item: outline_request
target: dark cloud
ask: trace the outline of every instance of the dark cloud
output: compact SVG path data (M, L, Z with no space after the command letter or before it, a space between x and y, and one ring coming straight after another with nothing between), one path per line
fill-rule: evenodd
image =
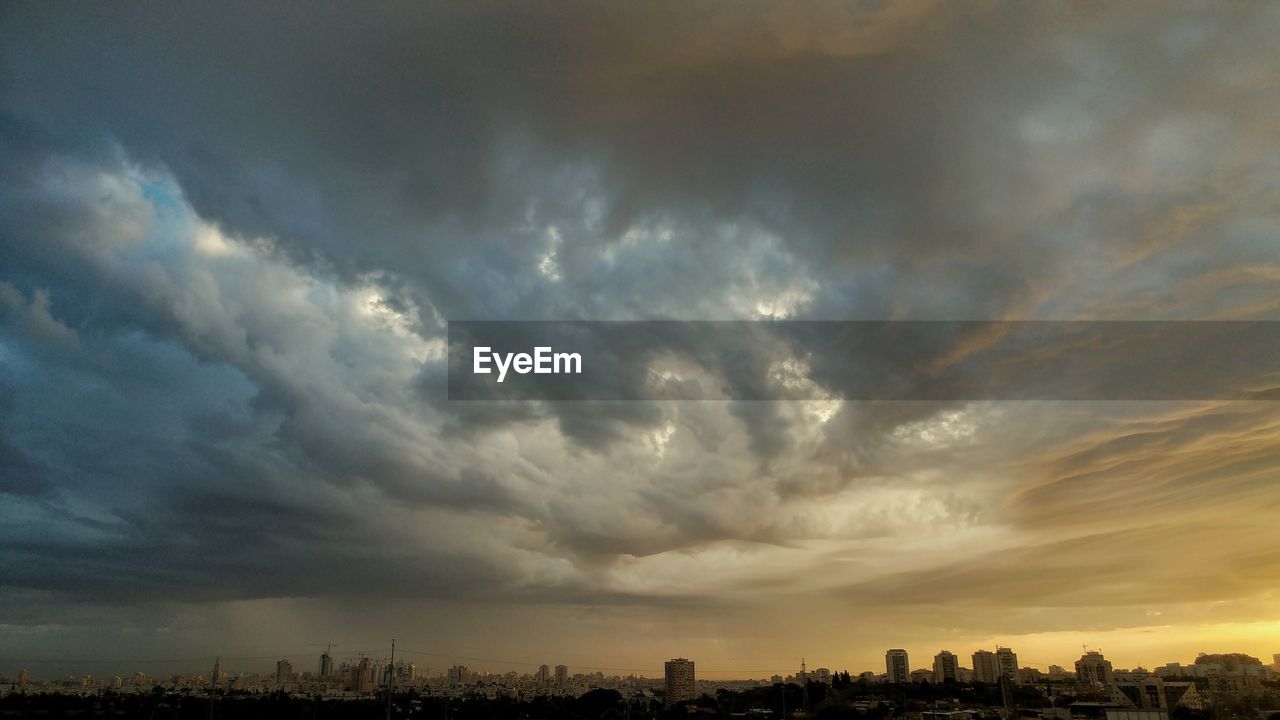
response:
M865 41L898 10L852 12L837 25L792 36L797 13L706 8L698 19L722 29L711 43L689 28L669 39L668 6L608 10L590 5L541 11L482 6L450 12L411 5L333 8L301 18L280 8L245 8L236 13L195 5L143 10L126 6L58 14L11 7L5 81L11 114L30 122L121 142L133 158L172 170L196 210L242 236L273 238L294 256L351 274L389 269L417 280L417 293L448 317L645 315L688 312L709 286L720 296L740 283L738 254L773 236L787 262L753 267L765 284L801 271L826 280L876 267L903 282L942 282L942 298L911 303L920 312L997 317L1031 299L1037 284L1051 278L1064 250L1035 220L1049 181L1037 167L1053 149L1028 143L1027 134L1099 129L1092 148L1140 141L1164 119L1210 122L1189 88L1217 88L1200 60L1221 51L1225 68L1249 56L1223 49L1258 27L1243 15L1190 15L1153 28L1145 15L1009 6L960 17L956 11L925 13ZM1084 128L1055 128L1052 111L1065 88L1075 92L1095 67L1123 72L1074 107ZM532 270L547 249L550 226L559 232L557 262L569 291L546 295ZM664 234L669 248L623 252L628 268L601 263L600 246L626 246L628 234ZM1266 105L1235 102L1242 143L1254 140ZM1187 50L1157 47L1180 23L1190 25ZM1136 220L1186 198L1145 199ZM1105 187L1112 208L1128 207L1123 187ZM974 248L1001 254L1001 263L966 260ZM1105 43L1090 65L1074 57L1092 42ZM844 317L850 311L833 296L825 309ZM1097 238L1106 243L1119 235L1114 224ZM1108 213L1128 227L1134 213ZM1106 43L1121 34L1138 46Z
M47 476L48 470L0 434L0 493L40 498L52 496L56 491L55 486Z

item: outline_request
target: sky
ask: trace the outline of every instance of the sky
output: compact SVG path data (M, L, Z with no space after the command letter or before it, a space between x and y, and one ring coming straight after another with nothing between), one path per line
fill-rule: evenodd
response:
M1260 400L855 402L809 378L804 401L457 403L444 392L448 320L1280 320L1280 4L911 2L699 3L0 4L0 674L203 670L220 654L224 670L263 669L285 655L306 670L330 641L337 653L384 653L391 637L420 667L531 671L540 663L658 673L665 658L694 658L700 677L760 677L808 666L883 671L885 648L905 647L920 668L937 652L1012 646L1025 666L1070 665L1088 645L1123 667L1189 661L1202 652L1280 652L1280 404ZM1210 372L1195 356L1136 372ZM1276 369L1262 368L1240 390L1276 391Z

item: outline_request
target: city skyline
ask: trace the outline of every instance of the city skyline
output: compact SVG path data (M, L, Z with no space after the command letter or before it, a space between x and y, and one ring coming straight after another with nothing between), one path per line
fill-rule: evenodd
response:
M661 681L672 662L695 662L686 658L675 658L656 665L629 667L537 663L524 660L505 660L401 649L397 667L412 668L421 677L449 677L457 667L478 677L513 675L551 684L582 676L629 677ZM1172 665L1190 668L1198 657L1239 653L1239 649L1197 653L1187 661L1168 658L1148 664L1123 665L1106 656L1102 649L1082 646L1078 659L1060 658L1041 664L1021 662L1015 649L998 646L951 654L952 668L968 677L961 682L997 682L1001 676L1013 681L1019 669L1029 668L1049 675L1054 667L1069 669L1086 659L1105 660L1109 672L1144 672L1155 674ZM214 670L206 676L213 683L219 672L225 680L238 673L273 676L280 673L283 662L286 674L336 677L365 661L373 668L383 668L390 659L390 648L385 656L365 650L347 654L329 651L249 656L217 655L212 660ZM24 664L21 669L37 679L90 675L103 679L102 673L86 672L94 667L109 669L106 675L126 677L144 671L135 666L168 665L164 670L155 670L155 677L163 678L173 674L197 676L200 659L180 660L103 660L51 663L40 661L34 665L59 668L57 672L38 674ZM801 678L805 662L802 657L796 667L747 670L704 667L697 672L711 676L708 681L762 680L773 676ZM849 672L854 676L871 674L888 683L889 656L903 652L908 659L912 651L896 647L885 651L880 672L869 667L858 669L833 662L810 663L811 671ZM937 673L939 655L951 652L941 649L926 654L928 662L906 665L903 677L892 682L915 682L918 672ZM1254 656L1267 668L1280 675L1280 652ZM979 667L979 655L990 655L992 668L987 676ZM19 670L8 676L7 669L0 669L0 677L18 677ZM1010 666L996 659L1009 652ZM310 659L317 665L318 673L308 668ZM0 658L0 662L14 664L14 659ZM233 663L224 667L223 658Z
M661 668L667 658L695 659L699 677L767 677L807 659L830 668L883 669L887 648L906 649L911 671L930 669L936 652L1014 647L1022 666L1066 664L1087 644L1123 668L1233 650L1268 659L1280 643L1280 378L1274 332L1214 343L1220 327L1280 328L1279 3L834 2L231 3L169 3L0 3L0 660L142 660L274 658L310 670L294 650L380 648L391 637L409 651L576 667ZM533 373L482 374L468 396L450 394L450 360L465 324L497 326L514 344L481 359L536 363L540 346L565 370L540 377L562 395L528 394ZM795 339L829 321L877 321L898 332L864 336L865 356ZM661 346L619 321L668 321L698 336ZM1144 328L1112 321L1184 322L1207 333L1167 346ZM1056 335L1024 320L1109 328L1118 335ZM1065 357L1088 359L1046 379L1034 373ZM577 323L622 327L607 344ZM736 344L704 328L735 320ZM1145 401L1149 388L1186 390Z

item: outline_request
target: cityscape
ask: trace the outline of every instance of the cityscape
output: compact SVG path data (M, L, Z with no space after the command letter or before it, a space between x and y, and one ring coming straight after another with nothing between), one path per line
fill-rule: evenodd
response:
M423 668L411 660L362 656L340 659L330 646L319 655L312 670L298 667L288 658L278 659L273 672L244 672L225 669L219 656L207 673L152 675L140 671L132 676L37 678L24 668L12 677L0 676L8 704L65 695L99 700L128 694L173 702L211 703L220 697L234 711L236 702L266 697L314 702L351 702L358 706L385 697L388 709L405 705L405 713L424 712L423 700L441 702L440 711L447 716L449 700L459 709L498 701L525 704L603 695L643 716L702 714L753 718L900 717L921 720L966 720L988 717L1030 717L1039 720L1156 720L1239 717L1267 720L1280 716L1280 652L1268 663L1242 653L1199 654L1191 663L1170 662L1154 667L1115 668L1100 650L1087 650L1072 664L1037 668L1020 665L1016 652L1007 646L973 651L969 663L948 649L936 652L929 666L913 668L907 649L887 649L884 672L811 667L802 659L796 673L753 679L699 679L694 659L676 658L665 661L662 677L572 671L567 665L540 665L535 672L489 672L458 664L440 669Z

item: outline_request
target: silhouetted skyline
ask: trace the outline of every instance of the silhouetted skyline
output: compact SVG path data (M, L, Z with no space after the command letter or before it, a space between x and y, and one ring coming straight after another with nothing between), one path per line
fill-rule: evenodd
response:
M583 666L650 668L680 656L715 670L777 672L806 658L831 668L882 668L887 647L929 653L1009 646L1040 668L1098 646L1125 668L1223 650L1268 657L1280 649L1280 402L1202 398L1276 397L1276 376L1257 362L1208 341L1135 366L1107 363L1129 400L1004 400L952 395L914 403L843 399L828 355L786 357L775 344L655 359L628 378L636 389L662 385L667 399L632 402L454 402L446 394L448 322L486 320L1280 320L1278 7L1271 3L972 4L897 2L436 4L2 3L0 23L0 655L35 659L202 658L284 655L334 642L343 654L395 636L407 649ZM963 365L972 378L1006 377L1068 348L1036 346L1001 356L999 330L947 339L909 362L916 378ZM1185 401L1139 402L1141 388L1213 376L1231 382ZM723 393L720 402L678 401L691 378Z

